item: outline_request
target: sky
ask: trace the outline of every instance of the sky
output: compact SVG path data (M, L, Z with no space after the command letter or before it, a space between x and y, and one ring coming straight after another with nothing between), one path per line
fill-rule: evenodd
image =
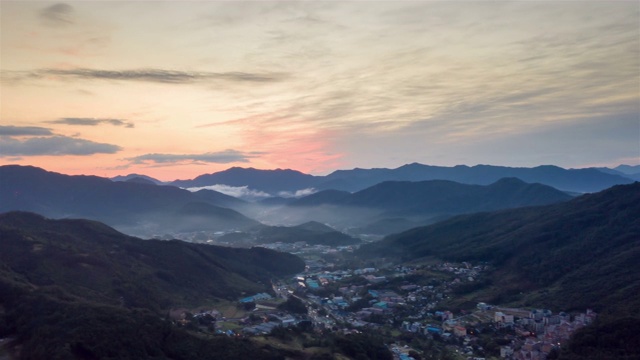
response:
M393 168L412 162L443 166L486 164L525 167L552 164L567 168L640 164L640 3L636 1L155 1L101 1L47 2L1 1L0 164L32 165L67 174L89 174L108 177L132 173L146 174L162 180L187 179L237 166L265 169L288 168L319 175L339 169L386 167Z

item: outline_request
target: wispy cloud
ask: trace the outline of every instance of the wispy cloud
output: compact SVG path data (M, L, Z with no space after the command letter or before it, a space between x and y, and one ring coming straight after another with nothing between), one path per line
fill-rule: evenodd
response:
M212 186L199 187L187 188L187 190L194 192L201 190L211 190L215 191L220 192L227 195L246 200L253 201L260 200L266 198L272 197L273 196L265 192L259 190L251 189L247 186L236 187L222 184L210 185Z
M54 135L50 129L42 127L26 126L0 126L0 136L39 136Z
M99 143L83 139L74 138L57 135L59 136L41 137L33 137L25 140L21 140L5 136L2 140L2 145L0 153L0 157L31 156L53 156L76 155L82 156L98 154L113 154L123 149L119 146L103 143Z
M318 191L314 188L308 188L304 189L298 190L294 192L288 191L283 191L278 193L278 196L285 198L298 198L306 196L311 195L317 192Z
M75 125L86 126L95 126L103 124L107 124L115 126L123 126L127 128L133 128L134 124L125 120L121 119L114 119L108 118L104 119L100 118L75 118L61 118L56 120L46 121L46 123L57 124Z
M46 25L52 27L61 27L70 25L74 23L74 9L72 6L65 3L57 3L40 10L38 14L42 22Z
M44 68L31 71L5 71L4 76L7 80L18 81L33 79L62 80L102 80L148 82L170 84L186 84L216 82L265 83L282 81L287 78L289 74L278 72L268 73L250 72L208 72L171 70L150 68L126 70L110 70L83 68L63 69Z
M164 164L171 165L179 163L211 163L224 164L238 162L248 162L250 158L257 156L252 153L246 153L231 149L218 152L211 152L200 154L161 154L155 153L142 155L125 159L134 164Z

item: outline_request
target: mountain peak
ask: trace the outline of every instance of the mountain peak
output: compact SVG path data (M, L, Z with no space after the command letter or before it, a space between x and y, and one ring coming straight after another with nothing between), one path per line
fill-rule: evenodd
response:
M528 183L516 177L506 177L498 180L492 184L491 183L492 186L496 185L527 185Z

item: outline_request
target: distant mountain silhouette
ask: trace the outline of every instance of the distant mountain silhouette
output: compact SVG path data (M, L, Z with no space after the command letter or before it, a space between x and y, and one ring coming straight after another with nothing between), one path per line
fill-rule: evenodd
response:
M610 168L594 168L602 172L628 178L636 181L640 181L640 165L636 166L620 165L612 169Z
M475 300L496 303L517 302L568 310L589 308L629 315L640 312L640 298L636 295L640 289L640 274L637 270L637 260L640 256L640 182L629 185L620 185L595 194L582 195L570 201L544 206L458 216L430 226L413 229L396 235L392 235L377 243L363 246L359 251L361 257L394 257L406 260L434 257L450 261L488 262L495 268L490 282Z
M111 180L114 181L130 181L136 179L144 179L150 182L158 185L163 184L163 182L150 176L138 174L127 174L129 175L121 176L123 175L112 177Z
M451 181L435 180L415 182L403 181L394 181L384 182L353 194L334 203L342 205L409 211L413 212L466 213L536 205L540 205L569 200L570 196L549 186L538 184L528 184L516 178L505 178L487 186L463 184Z
M631 166L629 165L620 165L612 169L618 171L624 174L640 174L640 165Z
M206 229L219 230L241 228L255 226L257 222L246 217L233 210L216 206L242 202L226 195L209 190L204 192L194 193L172 186L163 186L124 181L114 182L108 179L92 176L72 176L60 174L33 167L8 165L0 167L0 212L18 210L35 212L52 218L86 218L101 221L129 232L145 236L158 232L170 232L178 222L185 231L188 224L208 224ZM178 211L189 203L208 202L209 212L197 214L197 219L191 222L191 215ZM202 230L200 227L192 230Z
M616 173L607 173L594 168L582 169L566 169L549 165L525 168L485 165L468 166L462 165L451 167L434 166L412 163L393 169L382 168L366 169L339 170L325 176L314 176L291 170L261 170L235 167L224 171L199 176L192 180L176 180L170 184L181 187L201 187L219 184L238 187L247 186L252 189L266 192L275 196L282 192L292 193L296 191L311 188L322 190L330 189L353 192L359 191L385 181L408 181L447 180L467 184L488 185L507 177L513 177L529 183L539 183L551 186L560 190L580 193L589 192L596 192L618 184L628 184L634 181L627 175Z
M412 181L435 180L448 180L468 184L488 185L506 177L514 177L529 183L539 183L551 186L564 191L583 192L592 192L599 191L617 184L627 184L633 182L630 179L612 174L605 174L594 169L566 169L549 165L530 168L520 168L485 165L468 166L462 165L451 167L432 166L413 163L394 169L359 169L334 171L323 179L327 182L316 185L319 190L330 186L335 189L351 191L357 191L384 181ZM329 184L342 184L340 187Z
M151 185L157 185L157 183L151 180L141 177L133 177L123 181L128 182L137 183Z
M211 174L201 175L192 180L177 180L172 182L171 185L187 188L194 187L202 187L211 185L222 184L236 187L247 186L252 189L256 189L270 193L275 195L279 192L286 191L294 191L304 189L312 186L314 182L314 176L302 173L298 171L286 169L266 170L262 170L250 168L233 167L229 169Z
M376 224L389 223L392 218L397 226L392 229L405 230L409 224L419 225L432 223L445 217L459 214L519 207L542 205L569 200L572 196L548 186L539 184L528 184L518 179L507 178L486 186L462 184L450 181L436 180L415 182L403 181L387 181L354 193L334 190L325 190L296 200L287 205L272 210L264 220L268 222L274 222L279 219L292 223L314 220L329 224L339 229L353 233L358 229L371 234L389 234L392 228L384 229ZM376 229L382 232L371 232ZM399 217L405 221L399 222Z

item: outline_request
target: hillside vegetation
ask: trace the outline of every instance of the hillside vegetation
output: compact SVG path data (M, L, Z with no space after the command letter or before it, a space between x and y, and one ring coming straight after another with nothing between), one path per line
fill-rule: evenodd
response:
M566 310L591 308L615 316L640 313L640 274L637 270L637 260L640 256L640 182L629 185L620 185L596 194L584 195L568 202L545 206L459 216L430 226L418 228L388 237L381 242L362 247L359 252L361 257L384 256L409 261L427 257L436 257L444 260L459 261L488 262L495 269L487 286L473 294L477 300L495 303L510 303Z
M235 249L173 241L143 240L124 235L99 222L84 220L51 220L32 213L11 212L0 215L0 337L10 337L16 357L22 359L133 359L137 358L174 359L203 359L236 358L281 359L286 355L274 349L264 349L250 342L217 337L206 339L194 336L162 319L171 306L213 306L219 300L234 300L248 293L269 291L271 278L293 274L304 269L304 262L296 256L260 248Z
M268 290L270 277L296 273L304 268L304 261L292 255L261 248L241 249L194 244L178 241L142 240L124 235L101 223L84 220L50 220L35 214L13 212L0 215L0 237L3 250L0 254L0 260L10 271L32 287L61 286L67 293L101 302L116 304L122 301L128 306L161 309L171 306L201 303L215 299L237 299L242 293Z

